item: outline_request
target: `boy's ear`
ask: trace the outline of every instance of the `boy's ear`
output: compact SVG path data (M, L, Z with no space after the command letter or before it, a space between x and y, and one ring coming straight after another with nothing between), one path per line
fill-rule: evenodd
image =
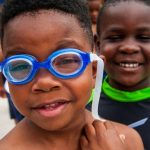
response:
M106 63L106 59L104 55L100 54L99 57L103 60L104 64Z
M92 64L92 83L93 89L95 86L96 77L97 69L97 62L95 60Z
M100 42L99 37L96 33L94 36L94 42L96 53L99 57L100 54Z

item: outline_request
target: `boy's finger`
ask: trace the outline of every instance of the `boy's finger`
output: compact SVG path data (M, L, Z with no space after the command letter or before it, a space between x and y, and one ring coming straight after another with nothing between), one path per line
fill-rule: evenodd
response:
M95 120L93 123L93 125L95 129L96 135L96 137L99 141L102 137L103 139L103 135L106 131L106 128L104 122L99 120Z
M110 136L113 135L114 139L116 137L117 139L117 136L119 140L120 138L120 140L124 145L125 141L125 135L123 134L119 134L116 129L114 125L113 126L112 122L108 121L106 123L105 121L105 126L107 130L107 131Z
M106 129L109 130L114 130L115 133L116 131L116 133L120 138L123 144L125 141L125 135L123 134L119 134L116 129L114 125L113 126L112 122L108 121L109 122L105 122Z
M92 142L93 144L93 140L94 142L96 138L96 134L95 129L92 124L87 124L85 127L85 128L84 132L85 130L85 134L87 141L91 143Z
M107 121L105 122L104 123L104 124L106 128L106 130L111 129L112 129L116 130L113 124L111 123L113 122Z
M106 131L106 128L104 123L106 123L104 121L96 120L94 120L93 123L92 123L96 131L97 134L97 130L99 133L99 131L103 132L101 131Z
M82 135L80 138L80 144L82 149L88 147L89 142L88 141L86 137L87 136Z
M96 134L95 129L92 124L87 124L85 127L85 132L87 136L88 137L92 137L93 138Z
M111 136L111 134L115 136L115 135L119 137L120 139L119 134L120 133L118 133L116 128L113 124L112 122L108 121L104 123L106 128L106 130Z

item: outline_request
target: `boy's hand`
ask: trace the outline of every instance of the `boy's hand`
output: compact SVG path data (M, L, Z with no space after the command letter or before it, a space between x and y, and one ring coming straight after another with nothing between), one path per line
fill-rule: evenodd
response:
M119 135L114 127L111 122L107 121L104 122L96 120L92 123L94 124L89 124L85 126L85 131L84 135L82 135L80 140L81 148L83 150L126 150L126 147L124 143L125 137L124 135Z

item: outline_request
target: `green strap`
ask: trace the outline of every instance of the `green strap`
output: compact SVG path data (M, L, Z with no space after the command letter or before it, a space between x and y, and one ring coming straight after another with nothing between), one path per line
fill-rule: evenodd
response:
M104 93L113 100L121 102L136 102L148 99L150 98L150 87L135 91L131 92L123 91L116 89L110 86L108 82L108 78L107 76L104 80L102 88Z
M88 104L92 102L93 100L94 94L94 90L93 88L91 95L90 100L89 98Z

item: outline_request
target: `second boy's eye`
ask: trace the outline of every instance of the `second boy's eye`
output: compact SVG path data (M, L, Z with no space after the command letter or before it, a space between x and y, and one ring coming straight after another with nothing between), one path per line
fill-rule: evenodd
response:
M137 37L136 37L139 41L144 42L150 42L150 35L137 35Z
M117 42L123 39L123 36L121 35L114 35L106 37L106 41L107 40L111 42Z
M137 35L136 38L138 40L142 42L150 42L150 35L146 35L142 34L141 35Z

